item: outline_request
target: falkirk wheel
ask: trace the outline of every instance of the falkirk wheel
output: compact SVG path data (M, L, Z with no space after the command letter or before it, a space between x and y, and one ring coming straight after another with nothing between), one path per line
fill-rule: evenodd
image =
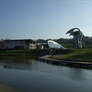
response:
M74 48L83 48L84 46L84 41L83 40L84 36L82 32L81 32L79 28L73 28L69 30L66 34L70 34L70 36L73 36L74 46Z

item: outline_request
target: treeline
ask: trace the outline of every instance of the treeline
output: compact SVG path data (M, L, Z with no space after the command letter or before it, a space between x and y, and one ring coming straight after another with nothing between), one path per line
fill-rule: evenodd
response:
M45 39L47 40L42 39L32 40L31 38L31 42L34 43L47 43L48 40L53 40L66 47L73 47L73 39L65 38L60 38L58 39ZM92 47L92 37L90 37L86 36L85 38L84 36L84 41L85 47ZM0 46L4 45L3 44L2 41L4 40L0 40Z
M61 38L57 39L49 39L45 40L41 39L36 40L36 42L43 43L47 42L49 40L53 40L66 47L73 47L73 39L65 38ZM83 39L85 46L86 47L92 47L92 37L89 37L88 36L84 37L84 41Z

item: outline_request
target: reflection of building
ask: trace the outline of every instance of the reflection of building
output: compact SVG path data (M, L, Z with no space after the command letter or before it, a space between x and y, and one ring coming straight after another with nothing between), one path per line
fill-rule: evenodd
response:
M33 41L29 39L23 39L21 40L4 40L4 44L3 49L30 49L32 48L30 47L35 48L35 45L30 46L32 45L30 44L33 44Z
M8 69L6 68L11 69L25 70L31 70L32 69L31 64L25 64L17 63L19 64L15 63L12 63L8 64L2 64L4 68Z
M3 60L3 58L0 63L0 67L2 67L8 69L12 69L25 70L31 70L35 67L33 65L37 63L36 60L32 59L24 59L26 60L19 58L21 59L17 60L19 59L15 60L15 57L14 59L10 59L8 60L9 62L7 64L7 60ZM12 61L12 62L11 63L11 61Z

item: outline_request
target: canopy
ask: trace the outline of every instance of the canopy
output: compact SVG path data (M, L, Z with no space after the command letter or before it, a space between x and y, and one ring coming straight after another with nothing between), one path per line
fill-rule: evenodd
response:
M48 40L48 44L49 48L53 48L60 49L65 49L63 46L56 42L52 40Z

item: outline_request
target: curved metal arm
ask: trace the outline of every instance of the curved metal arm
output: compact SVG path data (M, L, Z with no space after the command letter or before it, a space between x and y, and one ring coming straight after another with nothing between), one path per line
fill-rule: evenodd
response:
M81 32L79 28L73 28L71 29L65 34L69 34L73 36L74 42L74 47L78 48L82 48L83 47L82 43L84 36L82 32ZM74 30L78 29L77 30L77 31Z

